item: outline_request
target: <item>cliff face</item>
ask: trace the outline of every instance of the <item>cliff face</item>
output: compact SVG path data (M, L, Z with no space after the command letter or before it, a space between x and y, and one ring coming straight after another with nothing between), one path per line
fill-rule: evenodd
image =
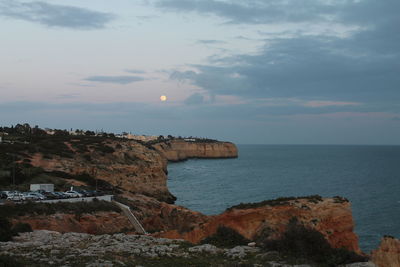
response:
M92 214L83 214L80 216L73 214L62 214L62 213L51 215L23 216L17 217L12 220L12 223L15 224L19 222L24 223L29 223L33 230L49 230L64 233L69 232L73 232L95 234L111 234L129 230L134 232L134 228L125 215L115 212L99 212Z
M167 184L167 160L158 152L133 141L129 141L107 140L103 145L110 148L114 151L110 153L104 153L98 150L89 147L89 151L84 153L76 149L74 143L67 143L67 146L74 152L72 157L66 157L54 156L49 158L40 153L32 154L31 163L34 167L40 167L49 172L63 172L72 175L77 175L86 173L105 181L116 187L129 192L148 195L162 201L173 203L176 198L168 191Z
M234 208L219 215L210 217L207 222L197 226L193 230L183 233L176 231L170 231L160 234L161 237L176 238L182 238L193 243L198 243L203 239L214 234L219 226L225 226L233 229L248 239L253 240L263 233L268 233L268 239L278 239L285 230L286 226L291 218L295 217L306 226L314 229L322 233L333 247L338 248L344 247L355 252L360 252L358 244L358 238L353 231L354 225L349 202L337 199L328 198L317 201L306 198L300 198L298 199L286 201L282 203L270 205L268 204L252 208Z
M380 245L378 249L373 251L371 257L371 259L377 266L382 267L399 267L400 265L400 240L397 239L392 237L384 237L381 241Z
M87 173L102 180L106 181L123 192L123 196L130 202L133 211L146 230L150 232L157 232L155 236L174 238L183 238L193 243L197 243L209 236L214 234L219 226L225 226L235 230L247 238L253 240L262 234L267 233L269 239L276 239L280 237L292 217L296 217L301 223L322 233L333 247L344 247L353 251L359 252L357 236L353 232L354 225L349 202L339 198L319 199L301 198L262 204L252 205L245 207L234 207L217 216L209 216L167 203L171 203L176 199L167 189L167 161L178 161L190 158L228 158L237 157L238 153L235 145L231 143L219 142L187 142L180 140L175 140L158 143L149 148L139 143L132 141L109 139L103 140L100 145L89 145L82 149L82 145L72 139L64 143L72 156L66 157L59 155L47 156L42 153L31 154L29 158L32 166L43 168L46 172L61 172L73 175ZM117 231L131 226L123 215L111 214L106 216L96 215L83 215L79 218L65 214L39 217L25 218L20 220L30 223L34 229L45 229L66 232L71 231L93 233L97 234ZM114 219L107 221L107 216ZM115 223L120 220L121 224Z
M180 161L185 160L191 158L235 158L238 156L238 152L237 148L233 143L225 142L188 142L181 140L172 140L152 145L158 151L166 158L170 161Z

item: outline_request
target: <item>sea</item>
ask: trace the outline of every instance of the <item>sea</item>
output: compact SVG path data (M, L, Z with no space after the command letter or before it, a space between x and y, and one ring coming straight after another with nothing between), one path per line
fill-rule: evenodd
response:
M382 236L388 235L400 238L400 146L302 145L238 145L239 157L235 159L193 159L182 162L168 164L168 186L170 190L177 198L176 204L201 212L208 215L219 214L229 207L241 203L256 202L279 197L317 195L325 197L341 196L351 200L353 216L355 223L355 231L359 237L360 247L365 252L369 252L377 247Z

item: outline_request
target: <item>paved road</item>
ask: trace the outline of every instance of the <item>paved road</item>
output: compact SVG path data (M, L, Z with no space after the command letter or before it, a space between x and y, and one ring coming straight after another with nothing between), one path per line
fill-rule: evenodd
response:
M98 200L102 200L110 202L112 201L114 196L112 195L105 195L103 196L90 197L74 198L62 199L46 200L34 201L37 202L48 203L67 202L73 203L74 202L89 202L93 201L93 199L97 198ZM0 200L0 205L3 205L6 201L4 200ZM21 202L14 202L17 203L24 203L23 201Z

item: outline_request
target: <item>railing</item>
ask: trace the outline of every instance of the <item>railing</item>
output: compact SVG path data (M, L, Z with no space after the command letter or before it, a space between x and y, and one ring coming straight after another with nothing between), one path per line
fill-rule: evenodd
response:
M127 217L134 227L136 231L137 232L141 234L148 234L132 212L129 206L123 204L114 200L113 202L118 205Z

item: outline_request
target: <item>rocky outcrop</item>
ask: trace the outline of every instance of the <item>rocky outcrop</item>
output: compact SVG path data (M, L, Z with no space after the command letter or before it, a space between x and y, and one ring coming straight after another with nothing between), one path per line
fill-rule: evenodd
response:
M92 235L81 233L61 233L41 230L30 233L22 233L12 242L0 242L0 256L9 258L22 263L16 266L85 266L90 267L107 266L244 266L307 267L316 266L307 264L295 265L284 263L287 259L274 252L266 252L257 247L243 246L238 246L231 248L221 248L208 244L197 246L192 246L181 240L173 240L140 235L115 234L111 235ZM343 267L374 267L368 263L354 263L350 265L343 265Z
M183 207L162 202L150 197L142 195L126 193L124 195L125 200L121 200L125 204L131 207L131 210L141 223L148 233L175 230L181 233L189 231L195 228L196 226L205 222L209 219L209 216L188 209Z
M382 238L380 245L378 249L373 251L371 255L371 259L377 266L382 267L399 267L400 265L400 240L397 239L393 237L385 236L387 237Z
M278 239L285 230L288 223L295 216L298 221L308 227L316 230L322 233L331 245L332 247L339 248L343 247L356 252L360 252L358 244L358 238L354 232L354 224L350 207L350 203L340 198L327 198L321 199L317 197L315 198L304 198L290 199L283 201L273 201L263 204L253 204L254 207L245 207L237 206L217 216L213 216L209 217L208 221L199 225L192 230L187 232L181 233L175 230L159 234L160 237L177 238L181 238L193 243L198 243L205 238L214 234L219 226L223 226L231 228L250 240L255 240L258 236L263 235L268 237L268 239Z
M233 143L227 142L193 142L181 140L171 140L163 142L152 145L158 151L166 158L170 161L176 162L181 161L192 158L234 158L238 157L238 152L237 148Z
M96 234L109 234L127 231L134 232L134 228L125 215L115 212L99 212L92 214L84 214L80 215L72 214L64 214L60 213L52 215L21 216L12 219L12 224L21 223L27 223L31 225L32 229L37 230L47 230L56 231L62 233L70 232Z

